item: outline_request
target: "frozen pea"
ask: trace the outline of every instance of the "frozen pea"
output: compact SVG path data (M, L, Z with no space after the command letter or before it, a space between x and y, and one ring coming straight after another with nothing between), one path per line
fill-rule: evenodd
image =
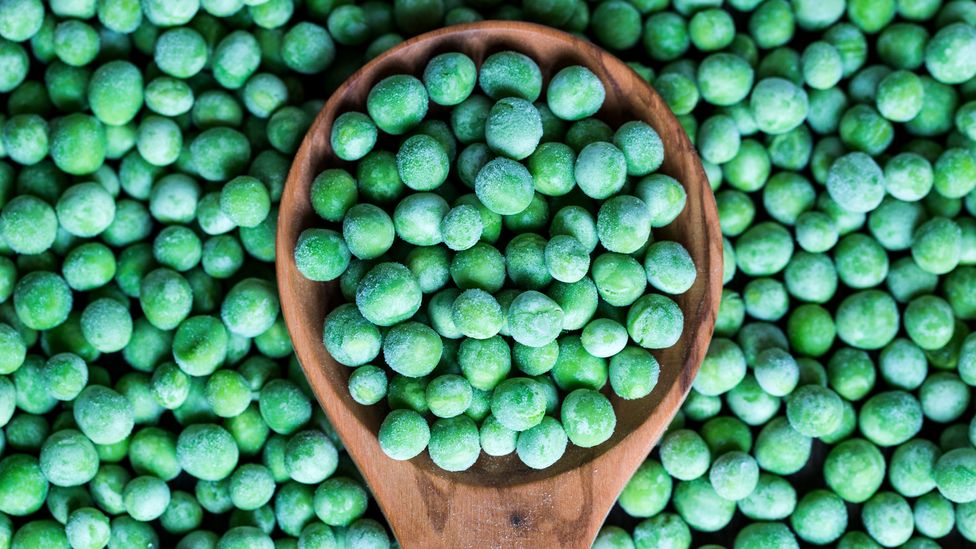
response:
M533 153L541 140L543 132L541 118L537 109L528 101L515 97L507 97L501 99L492 106L487 117L485 127L485 139L492 151L516 160L524 159Z
M530 232L540 232L548 226L549 220L549 204L547 199L539 193L535 193L528 207L520 213L503 217L502 219L504 228L513 233L520 234Z
M441 186L447 178L449 169L449 160L447 152L441 143L429 135L423 134L415 134L403 142L396 156L397 169L401 180L407 187L420 191L428 191L433 190Z
M976 499L976 478L973 474L973 465L976 461L976 452L971 448L959 448L947 452L937 459L934 470L934 479L940 494L954 503L967 503Z
M428 449L432 461L441 468L448 471L461 471L470 468L476 461L481 449L477 427L471 419L465 416L460 416L452 418L435 420L431 431Z
M207 181L222 181L230 179L244 171L245 167L251 156L251 147L246 137L241 133L233 129L224 127L209 128L196 136L190 144L189 152L191 161L198 175Z
M511 369L511 352L506 341L499 336L494 336L483 340L469 338L462 341L458 351L458 360L462 373L476 390L489 391L499 384L508 374Z
M375 259L387 252L393 244L395 235L394 223L388 214L378 207L370 204L357 204L348 210L342 224L342 234L350 253L357 258L366 260Z
M199 237L190 228L180 225L170 225L159 232L153 242L153 255L157 262L164 266L184 273L196 266L202 258L202 243Z
M598 141L588 145L581 150L575 164L575 177L577 184L586 195L595 199L606 199L621 189L625 182L627 173L627 165L626 158L622 151L610 143Z
M445 53L432 58L425 69L423 80L432 101L438 104L450 106L463 102L473 91L477 77L477 70L473 61L463 53Z
M616 394L625 399L635 399L642 398L650 393L657 384L660 373L660 366L651 354L645 350L635 347L626 347L611 357L608 371L610 384Z
M754 139L743 139L735 156L729 161L721 166L724 179L733 187L746 192L755 191L762 187L768 178L771 168L771 162L767 149Z
M83 21L71 19L58 23L54 30L53 39L54 52L58 59L71 66L82 67L92 62L98 54L100 49L100 38L95 28Z
M827 544L836 541L844 532L848 523L848 515L843 500L833 493L826 490L815 490L808 493L798 502L797 507L791 518L791 523L799 538L807 542L818 544Z
M929 493L916 500L913 507L913 512L915 523L915 527L921 534L935 538L942 538L953 530L955 519L953 506L947 499L936 493Z
M609 319L597 319L588 323L584 328L581 334L581 343L590 354L598 357L609 358L619 353L626 346L628 339L626 328L616 321Z
M410 377L419 377L429 374L437 365L443 351L443 344L438 334L432 329L422 324L415 322L406 322L390 329L383 338L383 356L387 363L394 371Z
M953 334L954 326L952 309L945 300L936 296L922 296L910 301L904 312L904 323L905 329L912 341L925 350L933 350L941 348L948 343Z
M622 254L609 252L600 255L593 261L592 272L593 280L601 298L612 306L623 307L632 305L644 292L646 285L646 274L640 264L632 257ZM665 340L670 336L664 336Z
M766 276L774 274L786 267L789 262L794 250L793 240L789 233L783 226L773 222L763 222L753 226L740 236L736 244L736 264L746 274L752 276Z
M538 65L529 57L520 53L509 51L504 51L492 55L485 59L479 71L478 82L483 91L491 98L496 100L506 97L516 97L531 101L535 101L541 93L542 87L542 76Z
M404 263L417 278L422 293L432 293L444 287L450 279L450 259L448 250L439 246L425 246L415 248L408 253Z
M811 209L815 201L816 195L811 184L804 177L788 172L782 172L775 175L768 180L763 190L763 205L771 217L781 223L788 225L794 225L801 214Z
M873 155L878 155L886 150L890 145L893 139L893 127L885 118L881 116L871 107L864 105L855 105L846 111L841 119L839 128L841 141L849 147Z
M880 487L884 478L885 466L883 457L879 450L871 443L862 439L855 438L840 443L830 451L824 463L823 473L828 486L844 500L854 503L861 503L870 498Z
M47 250L54 244L59 224L54 208L38 198L30 195L22 195L14 198L5 204L0 213L0 236L9 247L14 251L21 254L38 254ZM100 221L92 220L91 225L98 226ZM82 209L88 204L82 203Z
M71 291L64 279L54 273L43 271L35 271L19 279L13 293L13 303L17 318L28 328L36 330L47 330L60 325L67 319L71 309L73 300Z
M427 423L421 415L414 411L401 409L392 411L383 421L378 436L380 445L385 454L393 459L404 460L413 458L425 449L430 438L431 433Z
M893 299L889 295L877 290L866 290L849 296L843 300L837 310L836 319L838 337L846 343L856 348L870 350L882 348L894 338L898 330L899 314Z
M567 235L556 235L547 242L544 256L548 273L555 279L561 282L574 283L585 277L589 269L590 263L589 254L583 245L574 237Z
M127 437L133 428L134 422L134 411L132 406L126 398L113 390L99 385L90 385L82 391L74 402L73 414L78 427L90 439L97 444L113 444Z
M914 231L924 218L924 211L920 204L909 202L903 202L887 196L878 209L869 214L868 225L872 235L885 250L895 251L907 250L911 245ZM860 236L848 235L844 240L862 244L857 240L861 240L868 246L851 246L851 242L846 245L848 255L855 251L853 248L859 248L868 256L879 256L872 263L879 267L880 254L876 244L866 241ZM877 268L869 269L865 270L877 272ZM883 263L887 265L887 258L883 258ZM844 247L837 247L839 252ZM848 269L848 274L854 274Z
M737 501L749 496L755 490L759 477L759 469L754 459L746 453L739 451L733 451L721 455L712 463L709 473L709 481L718 496L728 500Z
M482 242L480 242L471 248L457 253L451 261L450 274L453 281L461 289L469 289L476 288L491 292L496 292L501 289L505 279L505 258L496 248Z
M843 208L855 212L865 212L873 210L880 204L884 194L884 176L876 163L864 153L856 152L847 154L836 161L830 170L826 185L831 197Z
M171 496L170 490L167 484L159 478L151 476L141 476L133 479L126 484L123 494L126 510L132 518L142 521L154 520L163 514L170 502Z
M786 314L789 304L789 300L786 287L778 281L768 278L758 278L747 283L742 294L746 312L752 317L760 320L771 321L777 321Z
M802 67L804 79L807 85L815 89L828 89L836 85L843 75L843 68L840 54L834 46L826 42L818 41L810 44L804 49L802 57Z
M776 474L785 475L796 473L808 462L811 454L812 442L810 437L794 428L788 418L778 417L765 425L757 437L754 452L758 465L765 470Z
M599 243L599 239L596 222L591 214L581 206L567 206L562 208L553 216L550 228L550 236L555 237L561 235L567 235L576 239L588 253L592 253Z
M570 147L562 143L554 142L547 142L540 144L528 158L528 168L532 176L535 190L542 194L550 196L561 196L571 191L575 184L574 168L576 155Z
M731 520L736 508L735 503L718 495L710 483L702 478L679 483L675 489L673 499L676 509L689 526L701 531L710 532L717 531L727 525Z
M191 287L184 277L171 269L161 268L152 271L145 275L138 287L138 295L143 312L151 324L160 329L169 330L177 327L190 312L193 298Z
M200 186L193 178L180 174L172 174L163 177L154 182L149 194L149 202L150 212L155 219L163 223L188 223L192 222L199 206Z
M522 165L512 160L505 158L496 158L488 163L479 171L475 181L476 194L483 204L491 211L501 215L512 215L520 213L529 206L533 198L533 181L531 173Z
M680 243L671 241L660 241L652 244L648 247L644 260L644 266L648 282L658 290L671 294L681 294L689 290L697 278L697 272L693 260L688 252Z
M924 89L921 81L915 74L905 70L898 70L884 77L879 83L877 93L877 107L882 116L889 120L897 122L907 122L916 116L923 106L923 99Z
M613 137L613 144L622 151L626 159L628 176L644 176L658 169L663 162L664 158L663 144L660 137L652 127L642 121L631 121L625 123L618 128Z
M521 462L534 469L544 469L555 463L565 452L568 438L562 426L558 421L548 416L544 416L539 424L529 429L519 433L516 445L516 452Z
M182 321L176 331L173 341L173 352L174 360L186 374L197 376L210 374L222 364L227 355L227 350L229 335L223 324L217 318L206 315L197 315Z
M370 322L382 326L388 326L411 317L420 307L421 291L416 279L405 266L397 263L381 263L365 274L356 291L356 303L360 311Z
M721 410L722 402L719 397L703 395L693 390L689 395L682 407L682 411L686 419L694 421L704 421L715 417Z
M192 77L201 71L208 60L208 49L205 40L196 30L186 27L179 27L163 32L157 39L153 48L154 60L162 72L174 77L183 79Z
M948 84L956 84L966 81L976 74L976 63L972 62L976 50L976 30L971 25L963 23L953 23L942 28L934 35L927 45L925 51L925 61L926 67L936 80Z
M93 507L86 506L73 510L69 516L65 526L65 534L70 546L88 549L107 545L110 537L110 529L109 520L103 512Z
M222 212L233 222L238 226L250 228L257 226L267 217L270 211L270 197L266 188L260 180L249 176L240 176L233 179L223 186L220 195L220 207Z
M588 69L581 66L570 66L561 70L551 79L547 91L547 102L550 109L557 117L566 120L579 120L594 115L601 108L605 95L605 91L602 83L597 76Z
M647 459L637 470L628 482L619 496L618 503L627 514L634 517L647 517L656 515L664 509L672 493L672 482L671 478L659 462L653 459Z
M923 419L923 413L919 401L912 395L903 391L889 391L875 394L863 404L859 416L859 424L862 434L871 441L882 446L891 446L900 444L915 436L921 428ZM902 418L898 423L892 423L886 418L895 417Z
M941 195L946 198L960 198L965 196L976 187L972 180L976 175L976 159L970 151L959 148L950 148L943 152L936 161L934 165L934 173L933 188Z
M38 0L18 0L5 3L0 9L0 37L15 42L23 42L34 36L41 28L44 18L44 5Z
M787 401L787 416L791 425L800 433L812 437L818 437L829 433L838 427L842 417L843 410L841 398L833 391L816 385L805 385L798 388Z
M89 303L85 308L81 317L81 325L84 338L96 349L102 352L109 353L119 351L127 345L132 335L132 318L126 306L111 298L102 298Z
M194 95L192 89L184 81L166 76L161 76L154 79L147 84L145 91L145 106L160 115L174 117L190 112L194 102ZM112 150L112 139L113 126L109 126L106 131L108 150ZM107 157L112 158L117 155L107 151Z
M577 389L564 398L561 408L561 417L562 423L568 437L575 445L583 447L591 447L601 444L610 438L616 424L616 418L612 407L608 399L599 392L589 389Z
M451 418L466 412L472 404L473 398L473 391L470 384L464 377L453 374L448 374L433 378L427 385L425 395L427 403L432 414L440 418Z
M312 280L323 281L333 280L339 277L348 266L351 254L345 242L339 233L328 229L306 229L300 236L295 248L295 262L300 272L306 277Z
M808 108L808 98L804 91L787 80L780 78L765 78L757 83L751 94L750 104L758 126L760 130L768 134L781 134L793 129L801 123L806 116Z
M443 238L440 227L444 217L449 211L449 207L446 201L438 195L427 192L423 192L410 195L403 199L397 206L393 215L393 222L397 236L409 243L419 246L428 246L441 243Z
M397 135L403 134L421 121L426 114L428 106L428 94L421 81L411 76L405 75L395 75L382 80L371 89L367 102L367 109L373 120L380 129L390 134Z
M43 160L49 154L50 126L43 118L35 114L18 114L9 118L4 122L0 136L0 143L11 160L26 166L34 165Z
M754 70L745 59L730 53L716 53L705 57L698 66L697 73L697 81L702 98L713 105L724 106L733 105L743 100L749 93L752 88L754 77ZM647 20L646 28L650 29L651 23L657 16L653 16ZM675 14L661 14L665 16Z
M651 234L651 217L648 206L641 200L633 196L621 195L609 199L601 205L597 218L597 232L601 243L608 251L626 254L635 252L645 245Z
M103 123L114 126L124 125L134 118L143 105L143 78L137 67L129 62L120 60L110 62L98 68L92 75L89 84L89 104L96 117Z
M696 85L691 76L678 72L669 72L658 77L653 83L655 89L673 112L677 115L690 115L700 99L700 94ZM690 131L689 136L695 133Z
M899 445L891 457L888 469L889 482L896 491L906 497L917 497L930 491L935 487L934 468L941 453L936 445L923 439L914 439L903 444Z
M708 447L700 436L692 430L682 429L671 432L664 437L661 444L660 454L662 465L669 475L680 480L692 480L700 477L705 474L711 461Z
M880 492L864 503L861 513L861 519L869 535L883 545L889 547L901 545L911 537L913 529L912 511L908 503L900 496L892 492Z
M451 307L451 314L453 322L460 332L468 337L476 339L487 339L497 335L505 320L504 314L497 300L489 293L481 289L473 288L464 291L457 297Z
M559 355L552 369L552 376L559 388L566 390L581 388L600 389L606 384L608 376L608 366L606 360L589 354L581 344L579 337L573 336L565 336L559 340Z
M799 368L794 358L785 351L777 348L770 348L761 352L757 357L754 372L757 381L764 391L774 396L785 396L793 391L798 382L799 374Z
M57 432L47 438L41 448L39 462L41 470L50 483L56 486L66 487L83 485L92 479L98 471L99 460L94 445L79 431L72 429L66 429Z
M876 286L885 279L888 271L888 257L884 249L879 245L877 241L863 234L850 234L841 239L834 251L834 258L838 276L847 286L857 289Z
M548 296L536 291L528 291L520 294L509 305L507 314L508 328L513 339L520 344L532 347L543 347L554 341L561 332L564 324L564 314L562 308ZM467 290L466 293L479 290ZM459 319L455 317L455 324Z
M358 197L356 182L349 173L341 169L330 169L322 172L313 180L310 193L312 206L316 213L325 220L335 222L341 221L345 214L356 202Z
M733 119L729 116L720 114L710 117L699 127L696 142L703 159L711 163L722 164L734 158L740 147L741 139L739 131Z
M451 209L441 221L440 231L446 246L453 250L465 250L475 245L481 237L484 227L481 221L481 216L475 207L462 204Z
M58 200L57 206L58 220L62 228L76 236L87 237L95 236L108 228L115 216L115 202L106 189L97 183L81 183L68 188Z
M722 394L734 388L743 378L746 372L746 362L741 350L733 341L723 338L715 338L711 342L694 385L696 389L703 394L712 396Z
M781 520L793 513L797 503L796 491L786 480L778 476L764 473L760 473L756 488L750 495L739 501L739 508L747 517L757 520Z

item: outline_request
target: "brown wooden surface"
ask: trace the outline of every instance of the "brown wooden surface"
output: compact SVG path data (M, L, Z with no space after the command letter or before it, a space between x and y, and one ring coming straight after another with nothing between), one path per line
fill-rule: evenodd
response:
M484 22L446 28L413 38L379 56L350 77L331 97L313 123L296 156L281 200L277 239L277 277L284 316L299 360L314 392L364 476L403 548L565 547L588 548L624 485L663 433L687 393L710 341L721 293L722 243L713 195L692 144L661 98L622 62L596 46L559 31L533 24L513 22ZM331 123L336 115L349 110L365 111L365 98L373 83L393 73L421 74L431 56L448 51L462 51L479 63L490 54L504 50L520 51L537 60L546 79L564 66L579 64L588 67L605 82L606 104L597 116L613 126L638 118L652 125L662 137L666 153L662 171L683 183L689 197L684 212L668 227L654 230L655 239L678 240L689 250L698 268L698 280L687 293L676 298L685 315L685 331L675 347L654 353L662 367L659 384L650 396L632 402L611 397L618 417L616 432L608 442L588 450L570 445L563 459L544 471L528 469L513 455L497 459L483 454L470 470L457 474L441 471L423 454L408 462L392 461L381 452L375 434L387 410L382 404L368 407L355 403L348 394L347 379L351 370L334 362L321 342L323 320L328 311L342 301L336 285L306 281L295 268L292 251L302 229L328 225L312 212L308 194L311 182L320 170L344 164L333 157L329 142Z

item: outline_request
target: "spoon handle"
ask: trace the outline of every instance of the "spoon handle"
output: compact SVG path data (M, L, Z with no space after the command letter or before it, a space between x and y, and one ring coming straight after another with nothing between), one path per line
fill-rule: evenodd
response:
M545 549L551 548L588 549L622 487L622 480L603 478L595 471L591 463L548 479L522 485L499 488L450 482L442 477L420 474L404 480L403 500L388 517L403 549L465 549L512 548ZM634 456L640 461L645 453Z

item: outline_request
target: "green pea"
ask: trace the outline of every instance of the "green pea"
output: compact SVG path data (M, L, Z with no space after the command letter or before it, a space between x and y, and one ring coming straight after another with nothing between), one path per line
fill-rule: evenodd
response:
M461 53L446 53L431 58L426 67L424 73L423 80L431 100L440 105L453 106L466 101L473 91L477 80L477 70L473 61L467 56Z
M497 100L506 97L516 97L531 101L535 101L541 93L542 85L542 76L538 65L529 57L516 52L507 51L494 54L485 59L479 71L478 82L483 91L491 98Z

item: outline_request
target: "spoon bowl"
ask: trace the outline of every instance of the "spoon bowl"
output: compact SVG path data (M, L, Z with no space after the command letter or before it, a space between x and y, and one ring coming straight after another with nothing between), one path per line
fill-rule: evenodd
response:
M314 393L362 473L403 548L521 547L589 547L622 488L658 440L683 402L708 347L720 299L722 278L722 242L714 199L697 153L679 122L649 85L621 61L596 46L565 33L534 24L496 21L454 26L417 36L378 56L345 81L329 99L312 124L293 162L279 207L276 269L283 313L296 353ZM364 112L367 95L373 84L390 75L404 73L420 77L430 57L455 50L469 55L478 66L488 55L508 49L524 53L538 62L545 81L568 65L583 65L595 73L606 86L606 101L596 117L615 127L629 120L643 120L655 128L664 143L665 159L660 171L682 182L687 194L686 208L670 226L653 230L655 239L676 240L686 247L698 268L697 280L687 293L674 297L685 315L682 338L671 348L652 351L661 366L659 383L648 397L627 401L609 393L618 421L612 439L591 449L569 445L563 458L545 470L528 469L515 455L493 457L482 454L471 469L457 473L440 470L424 452L410 461L395 461L385 456L375 438L387 410L384 405L362 406L351 399L346 385L351 369L338 364L327 352L322 342L323 320L329 311L344 301L336 284L307 281L296 268L292 252L302 230L326 225L312 210L308 191L315 176L325 168L349 166L334 156L330 144L331 125L338 114L352 110Z

